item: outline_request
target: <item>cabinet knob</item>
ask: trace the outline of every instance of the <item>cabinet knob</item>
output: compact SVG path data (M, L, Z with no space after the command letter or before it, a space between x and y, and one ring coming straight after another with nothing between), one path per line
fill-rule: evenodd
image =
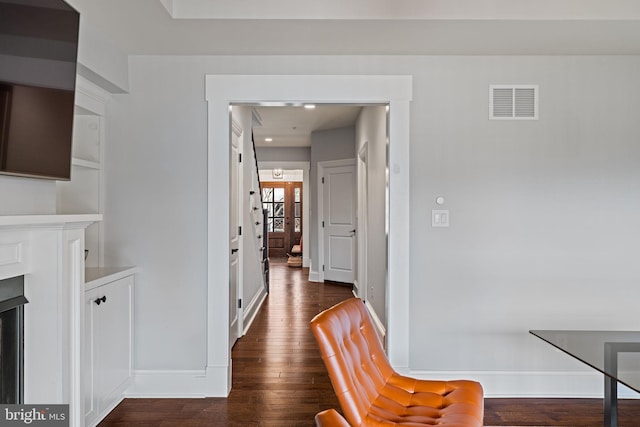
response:
M96 305L100 305L101 303L105 303L106 301L106 296L102 296L101 298L97 298L94 302Z

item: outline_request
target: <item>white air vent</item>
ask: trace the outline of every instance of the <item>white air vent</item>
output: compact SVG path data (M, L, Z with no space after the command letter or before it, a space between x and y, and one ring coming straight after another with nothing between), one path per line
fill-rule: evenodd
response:
M489 120L538 120L538 85L490 85L489 89Z

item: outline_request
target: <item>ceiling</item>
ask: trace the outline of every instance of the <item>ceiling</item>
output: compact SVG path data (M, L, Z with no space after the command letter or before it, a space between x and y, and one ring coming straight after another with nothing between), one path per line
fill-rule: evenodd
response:
M134 55L640 55L640 1L636 0L284 0L106 0L66 0L81 12L84 24L93 26L112 41L123 53ZM262 129L256 129L256 135L263 138L271 134L274 139L270 146L309 146L309 131L347 125L357 114L354 109L319 108L313 113L296 109L272 109L257 109L262 117Z
M468 55L489 54L502 55L525 54L640 54L640 2L636 0L328 0L319 1L303 0L152 0L69 0L90 24L99 28L125 53L147 55L296 55L407 54Z
M308 109L302 106L279 106L255 107L254 124L254 141L257 147L311 147L311 132L318 131L336 129L354 125L362 107L351 105L315 105L314 109ZM267 141L268 137L272 141Z

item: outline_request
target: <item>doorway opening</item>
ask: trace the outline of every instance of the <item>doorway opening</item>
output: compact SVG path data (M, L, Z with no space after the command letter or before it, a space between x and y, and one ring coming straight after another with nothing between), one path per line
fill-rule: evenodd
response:
M290 256L301 256L302 252L297 248L302 248L303 235L302 231L305 218L303 214L303 187L304 187L302 170L284 170L280 169L266 170L262 169L260 173L260 182L263 204L263 208L266 212L267 246L270 259L277 258L284 259Z
M410 305L409 280L409 157L409 117L412 86L411 76L291 75L207 75L206 80L206 99L208 103L208 274L208 289L207 310L208 316L206 385L205 396L227 396L231 385L231 359L228 344L229 284L229 228L229 212L225 209L217 209L218 200L229 200L229 161L230 139L229 110L231 105L239 102L259 105L267 100L271 103L306 103L385 104L389 105L388 191L393 203L388 206L388 271L386 303L386 316L389 320L387 346L390 363L399 371L407 370L409 365L409 309Z

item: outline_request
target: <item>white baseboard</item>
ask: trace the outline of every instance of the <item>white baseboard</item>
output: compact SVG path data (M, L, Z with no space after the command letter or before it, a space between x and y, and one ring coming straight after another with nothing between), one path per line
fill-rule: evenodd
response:
M246 334L256 317L258 313L260 308L263 304L266 299L267 295L266 291L263 286L254 296L248 306L244 309L243 314L244 317L243 322L243 334Z
M312 282L321 282L320 275L318 271L309 270L309 281Z
M365 304L371 316L379 336L380 340L382 343L384 348L386 349L386 330L385 326L378 316L373 307L367 300Z
M595 372L527 372L499 371L438 371L402 370L406 375L421 379L442 380L468 379L477 381L482 384L486 398L602 398L604 385L602 374ZM209 368L205 370L161 371L141 370L135 371L132 385L124 394L126 398L186 398L227 397L229 392L225 385L229 382L230 367ZM623 399L640 399L640 394L620 385L618 389L618 398Z
M303 262L302 266L305 267L310 267L311 263L311 259L308 257L304 257L303 255Z
M227 397L230 390L230 382L231 366L208 367L204 370L134 370L133 384L125 394L126 398L193 398L216 397Z
M111 402L107 407L103 408L101 413L91 422L89 423L87 427L96 427L114 408L120 404L125 397L125 391L130 385L130 381L126 381L114 394L119 394L119 397Z
M490 398L602 398L604 393L604 384L603 375L595 371L591 372L552 372L478 371L423 371L411 370L408 375L416 378L438 380L470 379L480 382L483 386L485 397ZM637 399L640 397L637 393L619 384L617 397Z

